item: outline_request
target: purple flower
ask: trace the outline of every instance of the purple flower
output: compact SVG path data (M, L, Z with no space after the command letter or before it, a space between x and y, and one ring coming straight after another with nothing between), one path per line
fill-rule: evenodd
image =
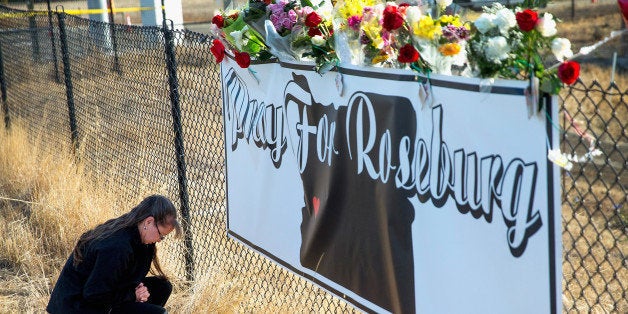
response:
M274 26L277 31L281 33L284 29L287 30L291 30L296 23L297 19L297 13L293 10L288 10L288 12L285 11L285 7L288 3L285 1L280 1L279 3L267 5L270 12L270 19Z
M347 21L348 22L348 26L357 31L362 20L362 18L361 16L353 15L355 16L350 16Z
M367 36L365 35L367 34L362 33L360 37L360 43L366 45L370 44L372 42L370 38Z
M464 26L462 26L457 29L457 37L461 40L468 40L470 37L470 31Z
M451 25L447 25L443 27L442 26L441 32L442 30L442 36L449 41L457 41L458 37L457 36L457 29L455 26Z

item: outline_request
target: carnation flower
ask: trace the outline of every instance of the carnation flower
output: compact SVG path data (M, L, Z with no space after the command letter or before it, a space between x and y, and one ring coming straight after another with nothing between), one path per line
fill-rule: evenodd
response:
M312 12L308 14L305 19L305 25L309 27L317 27L323 20L316 12Z
M517 25L515 14L510 10L506 8L501 8L503 9L498 10L492 21L493 24L498 27L501 34L505 34L513 27Z
M404 19L400 12L398 11L398 7L395 5L387 5L384 10L383 15L382 27L390 32L399 28L403 25Z
M578 62L572 61L566 61L561 64L558 68L557 74L560 80L564 83L568 85L575 83L579 76L580 66Z
M487 60L495 61L499 61L508 58L508 54L510 51L510 47L505 37L501 36L497 36L488 39L486 45L485 52Z
M285 6L289 3L285 1L281 1L274 4L267 5L270 12L270 19L273 24L278 32L282 32L286 30L291 31L293 27L297 21L297 13L293 10L285 10Z
M451 5L453 1L451 0L436 0L437 5L442 8L446 8L447 6Z
M216 62L219 63L223 61L225 54L225 48L221 41L217 39L214 39L211 46L210 50L216 59Z
M538 32L544 37L549 37L554 36L557 32L556 23L554 19L553 20L553 15L549 13L544 13L544 15L540 18L539 18L535 27Z
M218 14L219 15L215 15L212 19L212 23L219 27L219 28L223 28L224 24L224 17L223 19L222 15Z
M322 31L320 29L316 28L309 28L308 33L307 31L308 36L312 37L319 36L323 36Z
M418 60L419 56L419 52L410 44L405 45L399 49L398 61L402 63L412 63Z
M556 58L557 60L562 61L567 58L568 58L572 57L573 53L571 49L571 44L569 40L564 38L555 38L551 43L551 48L552 52Z
M347 23L350 28L356 31L359 30L360 24L362 21L362 16L353 15L355 16L351 16L347 19Z
M480 33L484 34L496 25L493 22L494 18L495 20L495 15L487 13L483 13L475 20L474 24L477 29Z
M250 64L251 59L249 54L245 52L236 52L238 51L234 52L234 57L237 64L242 68L248 68Z
M406 18L407 22L412 25L413 24L418 23L418 22L421 18L423 15L419 7L417 6L410 6L405 10Z
M318 46L322 46L326 44L326 41L324 37L320 35L316 35L311 38L311 43L314 45Z
M452 56L456 55L461 51L461 47L460 44L456 43L448 43L441 45L439 48L439 52L440 52L445 56Z
M565 154L560 151L560 149L553 149L548 151L548 159L559 167L564 168L568 171L572 170L573 164L569 160Z
M525 32L528 32L534 29L538 20L538 16L537 12L530 9L527 9L516 13L516 17L517 25L518 23L520 29Z

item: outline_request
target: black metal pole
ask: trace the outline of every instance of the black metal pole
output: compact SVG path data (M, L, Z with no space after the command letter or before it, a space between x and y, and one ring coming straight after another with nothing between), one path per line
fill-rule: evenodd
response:
M181 213L184 230L185 258L186 272L186 276L189 281L193 281L194 275L193 242L192 243L191 224L189 209L189 201L187 185L185 154L181 118L181 112L179 100L179 87L177 73L177 67L175 55L174 34L174 29L168 29L166 21L163 21L163 28L165 43L166 64L168 73L169 93L171 104L171 109L175 139L175 147L177 162L179 189L179 195L181 203Z
M34 61L40 61L40 51L38 33L36 21L34 15L34 5L33 0L28 0L27 4L29 15L29 28L31 37L32 51L32 56Z
M4 62L2 52L2 44L0 41L0 89L2 104L4 119L6 129L10 128L9 110L7 102L7 98L6 83L4 69Z
M109 19L110 36L111 36L112 45L114 53L114 65L113 70L117 72L120 76L121 72L119 61L118 51L117 46L117 42L115 24L114 17L112 0L107 0Z
M52 20L52 13L51 9L50 0L46 0L47 4L48 15L49 29L49 34L51 42L53 61L54 63L55 79L57 83L60 83L60 79L58 65L57 53L56 48L54 34L54 30Z
M165 1L163 0L161 0L161 4L162 18L162 23L164 26L165 28L166 22L166 16L165 5Z
M73 88L71 74L69 55L67 42L67 38L65 20L66 16L65 12L57 12L61 45L61 49L65 80L66 88L66 93L68 108L71 137L73 153L76 153L78 146L78 134L75 114L75 110L73 92Z
M571 20L574 20L575 16L575 0L571 0Z

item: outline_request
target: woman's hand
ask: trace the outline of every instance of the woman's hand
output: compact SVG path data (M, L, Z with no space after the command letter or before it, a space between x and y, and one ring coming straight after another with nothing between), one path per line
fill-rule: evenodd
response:
M140 283L135 289L136 301L139 302L146 302L148 299L150 295L146 286L143 285L143 283Z

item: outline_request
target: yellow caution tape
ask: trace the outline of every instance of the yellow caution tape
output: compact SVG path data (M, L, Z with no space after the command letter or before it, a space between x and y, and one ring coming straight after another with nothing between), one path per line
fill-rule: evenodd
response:
M0 13L0 19L5 18L10 18L31 17L41 15L46 15L49 13L46 11L27 11L23 12ZM77 9L75 10L65 10L64 12L67 14L73 15L96 14L109 13L112 11L108 9ZM128 8L114 8L112 13L119 13L136 12L154 10L154 7L130 7ZM57 13L54 10L53 13ZM164 9L164 7L161 8Z
M106 9L87 9L85 10L66 10L65 13L73 15L94 14L108 13L112 10ZM118 13L135 12L153 10L156 8L152 7L130 7L128 8L115 8L113 9L113 13Z

